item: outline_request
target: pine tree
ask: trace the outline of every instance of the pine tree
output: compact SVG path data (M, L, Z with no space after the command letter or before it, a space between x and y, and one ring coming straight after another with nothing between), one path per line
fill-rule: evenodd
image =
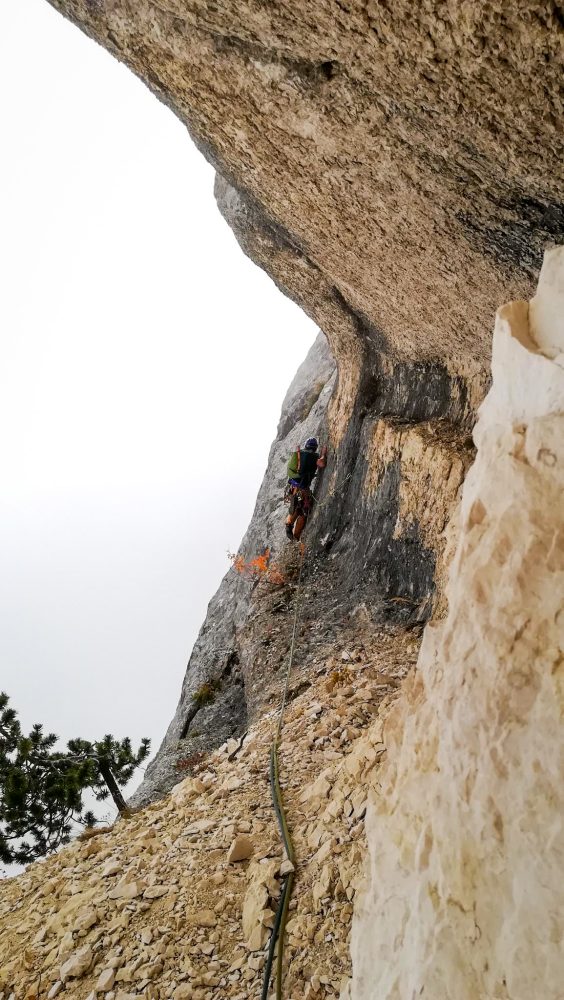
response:
M120 788L131 778L135 770L149 755L150 740L143 739L138 750L134 752L129 737L119 741L109 734L96 743L76 738L68 742L66 753L54 750L58 737L52 733L45 734L41 725L36 723L27 737L23 734L15 710L10 707L8 695L0 692L0 860L5 863L27 863L47 854L69 841L75 825L95 825L96 819L91 811L83 812L83 794L90 788L99 802L111 795L119 812L124 812L127 807Z
M98 801L104 801L110 794L119 812L123 812L127 807L119 788L128 782L136 769L148 756L150 749L150 739L143 738L139 748L135 753L132 748L131 740L127 737L119 741L109 734L101 741L92 743L81 739L73 739L68 742L69 753L76 756L78 760L88 759L92 767L88 786L93 790Z

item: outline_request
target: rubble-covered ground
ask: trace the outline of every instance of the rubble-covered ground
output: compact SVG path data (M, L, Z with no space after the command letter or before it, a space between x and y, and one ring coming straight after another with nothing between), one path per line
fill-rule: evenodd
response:
M227 997L243 1000L260 997L266 947L281 886L280 868L284 860L270 797L267 763L278 711L274 708L249 731L242 744L234 739L204 759L187 761L170 796L28 868L24 875L0 883L0 1000L54 997L117 1000L143 996L149 1000L220 1000ZM350 972L349 936L356 882L364 849L364 822L368 777L386 756L381 740L387 708L395 698L400 682L416 659L419 642L415 634L390 625L379 632L359 624L348 632L345 646L319 646L316 663L296 667L292 673L280 749L282 787L297 857L297 875L287 928L285 997L335 997Z

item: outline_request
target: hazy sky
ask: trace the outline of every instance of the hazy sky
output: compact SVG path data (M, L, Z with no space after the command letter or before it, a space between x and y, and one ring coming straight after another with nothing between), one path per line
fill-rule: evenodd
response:
M2 154L0 166L0 687L8 692L26 727L38 720L62 736L150 735L155 750L174 711L188 655L209 601L227 567L226 551L236 549L249 519L286 388L315 335L314 326L239 249L213 200L213 171L194 147L184 127L131 73L40 0L19 0L2 11L0 42L0 84L2 96Z

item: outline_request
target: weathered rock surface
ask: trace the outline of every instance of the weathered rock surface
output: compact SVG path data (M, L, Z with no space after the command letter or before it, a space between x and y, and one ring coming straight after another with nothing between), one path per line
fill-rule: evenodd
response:
M373 622L389 617L422 623L443 606L445 528L471 457L468 434L486 387L490 318L498 304L514 294L528 294L546 242L564 235L562 134L563 20L558 6L534 0L516 7L486 3L336 3L331 0L265 6L262 0L138 0L51 0L55 6L132 68L188 127L195 141L218 169L215 197L245 251L321 325L339 371L336 378L327 349L318 345L289 394L251 527L240 549L246 560L268 548L281 559L280 496L286 455L305 433L322 433L332 452L315 521L309 526L308 597L311 619L328 625L361 608ZM285 653L285 617L291 608L291 586L267 601L260 589L229 574L212 604L191 658L177 711L135 803L146 802L174 784L179 759L189 768L197 755L243 730L267 706L274 691L264 678L276 678ZM197 697L202 684L215 684L214 704Z
M490 317L501 301L528 296L546 244L564 239L562 110L564 15L558 3L398 2L218 0L52 0L53 4L132 68L182 120L218 171L215 197L245 251L319 323L330 345L320 338L289 392L251 526L240 548L243 562L271 549L277 580L228 573L213 601L190 660L177 712L135 802L147 802L171 788L182 773L192 774L169 799L130 821L129 837L118 826L107 852L93 840L32 869L4 899L5 990L37 996L37 969L53 970L51 991L61 988L59 971L75 951L75 933L96 956L80 983L80 999L105 969L115 969L115 1000L145 993L147 1000L258 996L262 948L272 923L280 863L257 792L264 778L268 709L278 700L294 603L297 561L283 541L281 496L287 452L312 433L329 442L330 458L307 534L304 605L291 688L288 795L300 857L295 914L289 925L289 995L297 999L349 991L353 997L514 1000L562 997L562 684L562 343L559 339L558 271L532 304L514 303L499 312L494 347L494 383L475 433L480 455L467 482L444 622L428 628L419 666L386 723L386 757L377 705L405 670L389 671L393 646L407 651L411 629L445 613L446 529L473 453L468 434L487 387ZM370 882L356 917L353 981L345 948L369 808ZM249 835L257 849L251 861L229 866L226 855L237 834ZM99 861L116 863L118 845L121 881L95 870ZM368 686L354 672L356 663L375 671ZM339 643L342 658L328 668L330 646ZM204 762L205 752L250 730ZM73 927L90 908L98 921ZM324 694L315 670L330 669ZM40 887L39 909L31 913L29 898ZM362 661L376 635L381 648Z
M394 1000L427 992L437 1000L488 998L559 1000L564 969L560 944L564 897L561 886L563 761L562 712L564 553L561 510L564 481L564 312L557 297L564 294L564 250L550 257L535 301L511 304L499 310L494 343L494 381L475 432L479 455L467 478L461 506L460 536L451 569L446 620L428 625L417 669L413 669L419 644L400 622L377 626L360 614L339 625L340 647L330 633L318 643L313 663L296 661L280 745L283 792L297 855L296 888L288 921L284 987L293 1000L342 996L360 1000L377 995ZM33 1000L40 992L82 1000L114 977L113 1000L258 1000L268 938L285 866L269 799L266 763L277 716L267 712L241 741L231 740L210 755L167 798L120 822L114 829L76 843L0 887L0 984L5 998ZM234 865L226 854L241 835L253 840L253 859ZM358 899L366 845L366 816L371 871ZM352 970L347 941L356 905ZM121 878L115 885L112 876L119 857Z
M343 629L359 615L373 625L388 620L422 625L440 605L444 574L445 529L473 454L469 432L473 404L463 381L430 364L393 363L381 355L377 367L367 370L339 449L330 451L329 466L316 488L317 504L307 530L308 553L305 566L304 622L297 651L302 663L312 662L320 637L342 637ZM299 555L286 540L283 526L286 510L282 501L288 454L310 434L327 441L329 412L336 384L335 364L323 335L319 336L288 392L251 523L239 550L248 561L268 548L279 579L273 583L230 570L212 601L189 662L177 711L154 762L149 765L143 784L131 801L138 806L172 788L183 772L199 760L197 755L240 733L278 698L287 655ZM212 699L200 705L199 694L210 679L215 686Z
M389 760L379 773L367 820L370 868L354 925L352 999L398 1000L427 994L435 1000L494 998L561 1000L564 980L564 884L561 876L564 853L564 525L564 251L563 247L548 258L533 302L513 302L498 310L493 345L493 386L481 409L475 433L478 455L464 485L459 536L448 587L449 614L443 624L428 625L417 667L384 727Z
M355 381L365 352L385 347L407 359L442 360L447 366L483 364L489 353L490 320L499 303L531 289L546 241L563 237L562 158L563 15L560 4L538 0L515 4L474 0L462 3L355 0L294 0L278 5L256 0L50 0L62 11L127 65L187 124L192 136L236 194L219 193L229 215L238 214L244 247L298 300L326 332L337 361L347 360L346 380Z
M217 593L209 604L206 618L192 652L177 709L156 759L149 766L141 789L132 798L133 805L143 804L170 789L183 776L177 765L190 767L193 756L219 745L231 736L242 734L248 726L250 700L260 675L249 641L243 654L247 621L257 583L232 570L225 577ZM283 498L288 453L306 434L319 434L336 377L335 366L324 336L320 334L297 373L284 400L277 437L271 449L264 481L259 492L253 518L239 550L248 558L259 554L269 547L274 550L282 544L284 511ZM218 685L211 702L198 705L198 691L211 677Z

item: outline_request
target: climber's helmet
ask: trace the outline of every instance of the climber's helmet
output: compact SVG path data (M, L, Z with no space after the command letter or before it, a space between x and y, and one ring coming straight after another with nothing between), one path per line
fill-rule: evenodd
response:
M317 439L313 438L309 438L305 443L304 448L305 451L309 451L313 452L317 451L318 445Z

